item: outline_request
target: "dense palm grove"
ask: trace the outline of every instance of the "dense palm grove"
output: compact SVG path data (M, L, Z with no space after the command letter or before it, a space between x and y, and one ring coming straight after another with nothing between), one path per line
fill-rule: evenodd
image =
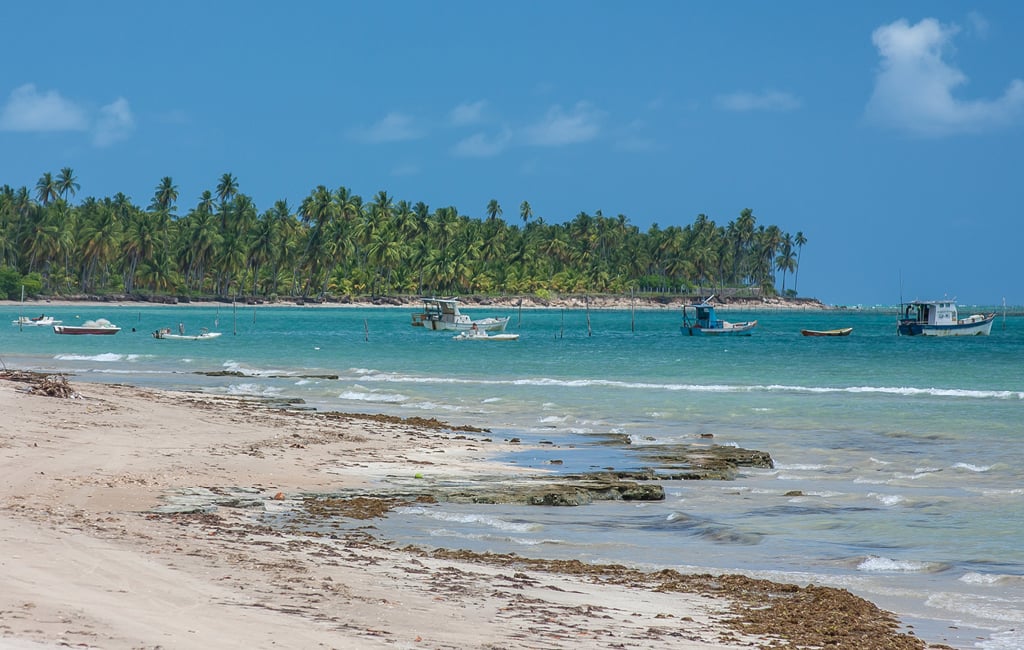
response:
M45 172L34 189L0 187L0 293L16 299L24 286L29 295L113 294L275 298L335 299L345 296L408 294L535 294L540 296L567 293L686 292L743 288L773 296L779 272L784 294L788 274L796 285L799 255L806 240L799 231L794 237L774 226L759 226L749 208L724 227L702 214L685 227L653 225L643 233L623 215L613 218L581 212L564 224L545 223L524 200L513 223L505 222L499 202L491 200L482 219L462 215L454 206L431 209L421 202L412 204L379 191L368 203L347 188L318 186L294 209L282 200L261 212L230 172L221 177L214 191L204 191L194 206L178 208L179 193L171 177L161 179L147 208L140 207L124 194L72 203L81 187L71 169L66 167L56 176Z

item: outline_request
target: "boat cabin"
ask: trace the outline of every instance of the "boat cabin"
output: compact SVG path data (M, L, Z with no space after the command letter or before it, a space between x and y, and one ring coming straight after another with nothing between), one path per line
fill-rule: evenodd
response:
M718 320L714 306L706 302L695 305L690 305L694 310L694 322L693 326L704 329L716 329L724 327L724 321ZM684 318L685 320L686 314L684 309Z
M904 313L904 320L920 324L935 325L955 325L958 321L958 313L955 301L914 301L906 306Z
M458 301L454 299L443 299L429 298L424 300L424 307L422 313L412 314L412 322L413 326L417 326L426 327L432 329L438 329L435 324L441 322L456 322L461 315L458 306Z

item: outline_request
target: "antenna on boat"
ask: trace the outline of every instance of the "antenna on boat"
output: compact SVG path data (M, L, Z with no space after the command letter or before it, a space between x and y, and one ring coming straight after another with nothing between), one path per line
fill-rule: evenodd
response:
M903 308L903 290L902 271L900 270L898 275L899 277L899 310L897 314L897 335L900 335L900 330L899 326L900 320L903 316L904 313Z

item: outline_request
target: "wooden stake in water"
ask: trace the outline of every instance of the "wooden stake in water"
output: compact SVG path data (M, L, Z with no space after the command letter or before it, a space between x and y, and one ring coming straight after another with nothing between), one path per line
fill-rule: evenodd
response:
M368 320L364 318L364 341L368 341Z
M233 334L237 337L237 306L235 301L233 301Z
M586 296L585 299L586 312L587 332L589 338L592 334L589 307L589 296Z
M635 298L634 291L631 287L631 332L635 332Z

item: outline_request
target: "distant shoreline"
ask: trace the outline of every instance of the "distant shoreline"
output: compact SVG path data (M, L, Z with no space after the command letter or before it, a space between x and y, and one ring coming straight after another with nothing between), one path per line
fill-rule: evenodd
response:
M0 300L0 307L24 306L30 312L41 306L77 306L84 305L177 307L184 306L294 307L349 308L384 307L414 308L422 305L424 296L405 296L359 297L328 301L282 299L271 301L246 299L235 302L224 300L185 300L174 298L141 299L133 296L119 295L115 296L47 297L28 299L23 303L15 300ZM546 299L530 296L474 296L456 297L464 307L499 307L503 308L625 310L633 308L648 310L676 310L700 300L698 296L646 297L631 297L627 295L584 295L575 294ZM814 298L744 298L715 298L712 303L722 310L796 310L807 311L840 310L848 308L827 305Z

